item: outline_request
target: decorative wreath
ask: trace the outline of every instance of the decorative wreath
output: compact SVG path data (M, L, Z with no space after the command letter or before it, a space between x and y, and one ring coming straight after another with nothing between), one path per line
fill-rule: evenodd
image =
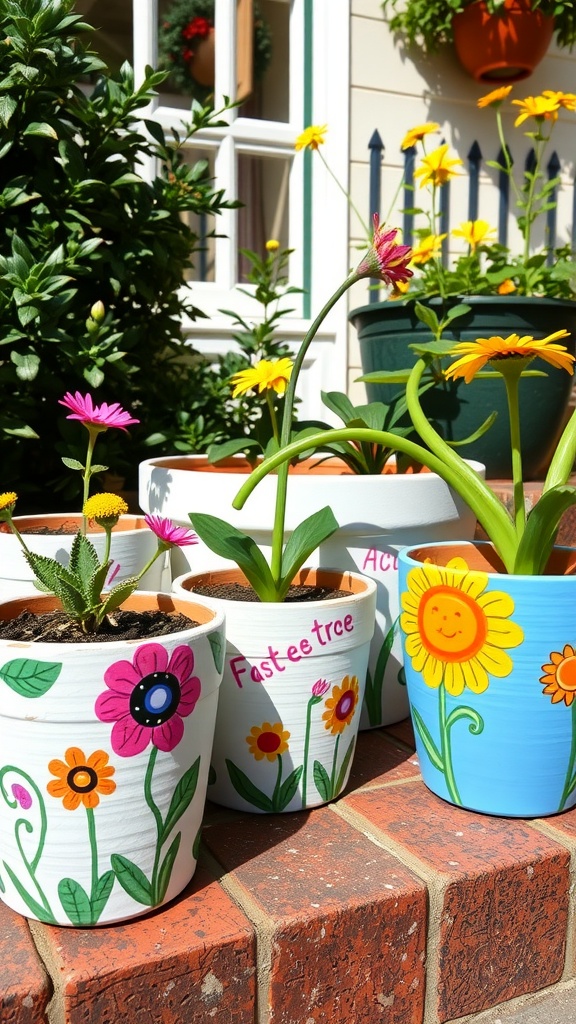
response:
M207 37L214 26L214 0L173 0L160 26L159 41L160 66L170 71L172 80L177 88L204 103L213 91L212 87L207 87L195 81L191 73L190 65L195 53L195 45ZM271 32L269 27L263 20L259 10L255 6L254 17L254 41L253 46L254 76L257 81L262 77L269 65L272 53Z

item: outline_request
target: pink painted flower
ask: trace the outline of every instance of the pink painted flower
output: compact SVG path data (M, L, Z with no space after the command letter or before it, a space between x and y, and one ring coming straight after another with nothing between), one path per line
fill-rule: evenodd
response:
M359 265L356 272L360 277L368 277L379 278L387 284L407 281L413 274L408 265L412 257L412 247L398 244L395 239L399 229L387 229L379 224L379 216L376 212L373 217L374 231L372 245Z
M318 679L314 684L312 688L312 692L313 696L318 697L322 697L330 688L329 683L324 679Z
M101 722L114 722L111 734L112 748L118 756L129 757L141 753L151 743L164 752L172 751L182 739L184 729L183 718L191 714L200 696L202 682L193 673L195 655L187 645L177 646L168 659L168 652L158 643L148 643L136 649L132 662L124 660L116 662L105 671L104 680L108 689L97 698L94 711Z
M112 427L125 430L127 426L141 422L132 417L117 403L103 403L99 406L94 404L92 397L89 393L84 396L78 391L73 395L68 391L59 403L72 411L71 415L67 416L67 419L78 420L88 427L99 427L102 431Z
M18 783L16 783L11 786L12 793L14 798L18 803L22 809L27 810L32 806L32 797L29 791L25 787Z
M163 543L170 545L183 546L197 544L199 539L194 532L182 527L174 525L171 520L155 515L146 514L144 518L148 526Z

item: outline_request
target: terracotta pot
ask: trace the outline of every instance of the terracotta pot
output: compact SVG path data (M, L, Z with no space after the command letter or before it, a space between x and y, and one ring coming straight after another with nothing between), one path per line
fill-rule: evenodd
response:
M112 532L111 551L112 564L109 579L115 584L138 573L149 560L157 549L157 538L146 524L143 517L134 515L123 515ZM66 515L55 513L35 516L15 516L14 521L32 552L57 560L67 566L75 533L80 529L82 521L80 513ZM0 600L6 600L35 592L34 575L25 558L20 543L5 523L0 523ZM142 590L170 590L169 557L160 556L143 577L139 585ZM88 529L88 536L100 556L104 554L105 531L96 525ZM34 533L46 529L54 531L67 530L72 532Z
M220 609L226 616L226 650L223 680L219 700L208 796L213 802L237 809L262 813L300 810L324 804L338 796L347 783L358 731L370 645L375 619L376 583L355 573L302 569L294 582L315 584L346 591L346 596L314 601L282 603L246 602L203 597L210 606ZM180 577L173 585L177 596L193 595L199 583L248 582L239 570L224 570Z
M330 506L341 528L312 555L309 563L360 572L378 582L376 626L371 645L366 690L360 728L370 728L401 721L409 712L402 666L401 644L398 627L398 588L397 553L401 546L427 540L472 539L477 521L467 506L436 474L425 472L410 474L354 475L340 460L332 459L316 467L317 460L309 460L291 470L288 491L286 529L289 534L303 519L326 505ZM158 513L190 526L188 514L192 510L215 514L253 537L268 558L270 554L276 481L273 473L260 482L241 511L234 510L231 504L242 482L237 474L250 472L244 459L231 460L222 468L209 465L203 456L152 459L140 465L140 506L147 511ZM201 543L188 549L173 549L172 575L233 566ZM483 466L472 463L478 474L483 475Z
M546 54L552 39L555 18L546 16L539 10L532 11L530 0L505 0L505 11L501 14L490 14L483 0L479 0L466 7L454 16L452 22L454 42L458 58L465 69L477 81L487 83L510 83L527 78Z
M464 808L500 816L537 817L556 813L576 805L576 647L574 635L574 603L576 599L576 550L556 547L547 576L507 575L489 543L463 544L421 545L400 552L401 626L405 651L405 669L419 761L424 782L439 797Z
M194 40L193 45L194 55L188 64L188 69L192 78L200 85L206 87L214 86L215 80L215 29L211 28L207 36L203 39Z
M145 641L115 641L90 644L0 641L0 897L9 907L29 917L53 924L83 926L116 922L144 914L174 898L188 883L194 873L205 797L224 645L222 613L199 602L181 601L169 594L136 593L122 606L126 609L176 611L199 623L179 632ZM58 606L52 595L0 603L0 619L14 618L25 608L42 613Z

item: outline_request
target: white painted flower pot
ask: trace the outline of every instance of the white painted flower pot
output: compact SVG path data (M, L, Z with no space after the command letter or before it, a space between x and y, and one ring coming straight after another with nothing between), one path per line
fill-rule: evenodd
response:
M309 564L358 571L374 579L378 585L376 627L372 641L361 729L395 723L409 715L398 621L399 613L397 555L402 546L446 540L472 540L477 520L464 501L435 474L426 472L412 474L352 475L339 460L330 460L317 472L291 472L288 488L286 523L287 534L309 515L328 504L341 528L312 555ZM216 515L252 536L267 556L270 552L276 481L272 474L261 480L240 511L231 506L246 473L244 460L227 460L226 468L209 467L205 456L150 459L140 465L140 506L147 512L157 513L189 526L188 512L195 511ZM188 571L200 572L232 565L200 543L192 548L173 551L173 577ZM477 463L470 464L483 477L485 468Z
M157 538L146 524L143 517L134 515L122 515L112 533L111 552L112 563L109 579L114 585L138 573L149 560L157 549ZM82 521L81 514L53 514L14 517L14 521L31 551L56 560L67 566L75 533L80 529ZM22 546L5 523L0 523L0 600L8 600L34 592L34 575L24 556ZM170 587L168 559L161 555L144 576L138 587L143 590L158 591ZM88 536L100 556L104 554L105 532L96 525L88 529ZM68 530L73 532L34 533L35 529Z
M169 594L137 593L122 606L136 610L180 611L193 620L189 629L149 640L78 643L16 642L0 639L0 898L23 915L52 924L83 926L106 924L138 916L173 899L187 884L194 873L205 798L224 648L224 615L203 603L183 602ZM43 612L58 606L53 596L34 597L0 603L0 619L14 618L24 607Z
M305 602L265 603L202 597L208 604L223 611L226 617L226 656L216 724L208 796L212 801L238 810L268 812L294 811L317 806L336 798L346 785L355 749L371 638L375 622L376 582L354 573L304 568L295 581L344 590L347 596ZM173 583L176 596L193 598L198 582L247 582L239 570L224 570L198 575L185 574Z

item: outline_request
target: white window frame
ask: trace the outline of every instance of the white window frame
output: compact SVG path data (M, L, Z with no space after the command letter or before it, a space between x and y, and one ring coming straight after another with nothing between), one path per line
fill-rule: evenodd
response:
M231 198L235 193L236 153L286 156L291 163L289 178L289 247L295 250L290 270L290 283L300 288L308 284L309 299L299 303L298 296L291 297L294 315L282 319L282 334L295 352L311 321L304 313L315 316L348 273L349 210L347 200L316 154L312 154L310 281L303 281L304 219L304 154L294 152L294 141L305 125L305 109L309 110L308 123L329 125L323 153L337 180L349 189L350 28L350 0L277 0L290 3L290 71L289 120L285 122L254 120L238 116L236 111L227 112L228 127L196 134L195 141L215 150L216 185ZM216 241L216 281L192 284L194 303L208 315L208 319L184 323L185 335L195 349L213 358L234 348L231 320L217 311L228 307L252 319L259 308L236 288L237 248L237 214L227 209L216 220L219 237ZM347 325L346 302L342 299L326 318L308 352L299 386L300 416L331 419L320 399L320 390L346 390L347 368ZM235 91L235 43L229 31L234 16L235 0L216 0L215 29L219 42L216 54L216 102ZM141 83L146 64L157 64L157 0L133 0L133 36L135 80ZM158 120L166 130L180 125L187 112L155 102L146 114ZM307 15L312 23L312 70L304 68L304 34ZM305 95L306 74L312 81L309 93ZM219 43L223 37L229 45Z

